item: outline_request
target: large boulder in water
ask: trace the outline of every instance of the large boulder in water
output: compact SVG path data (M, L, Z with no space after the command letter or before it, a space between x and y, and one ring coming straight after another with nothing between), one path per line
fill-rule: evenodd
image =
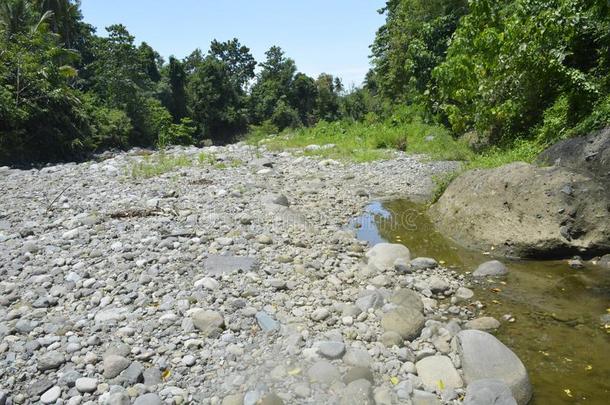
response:
M592 254L610 251L610 191L599 181L585 174L573 172L561 167L541 167L519 162L492 169L483 169L466 172L453 181L439 200L432 208L432 215L440 231L466 247L484 250L493 250L497 254L520 257L565 257L577 254Z
M539 163L564 167L576 172L583 173L596 178L605 184L610 186L610 127L583 137L573 138L562 141L555 144L540 154L537 159Z
M483 379L494 379L502 381L509 387L515 399L519 405L526 405L532 397L532 387L526 370L520 359L508 348L491 334L476 330L465 330L458 333L457 338L458 350L461 360L464 381L469 385Z

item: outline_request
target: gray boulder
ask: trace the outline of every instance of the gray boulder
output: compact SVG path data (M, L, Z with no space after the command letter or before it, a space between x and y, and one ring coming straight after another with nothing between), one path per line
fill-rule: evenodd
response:
M416 309L403 307L399 307L384 314L381 320L381 325L385 332L396 332L402 339L409 340L413 339L419 336L424 326L425 320L420 311Z
M604 181L607 185L610 180L610 126L600 131L595 132L587 136L568 139L557 143L550 147L539 155L537 159L538 163L559 166L597 178Z
M366 255L368 265L373 268L380 271L392 270L397 259L400 259L410 261L410 251L406 246L399 244L379 243L367 252Z
M518 405L510 389L503 381L495 379L483 379L475 381L468 385L465 398L463 404L466 405Z
M590 254L603 253L610 250L610 189L590 176L559 167L539 167L524 163L513 163L499 168L468 171L454 180L430 211L439 231L466 247L487 251L493 249L495 254L528 258L570 257L576 254Z
M468 385L478 380L485 379L496 379L500 380L510 387L513 395L519 405L526 405L532 397L532 389L527 372L522 362L513 352L497 339L488 333L476 330L463 330L457 336L458 350L461 360L464 380Z

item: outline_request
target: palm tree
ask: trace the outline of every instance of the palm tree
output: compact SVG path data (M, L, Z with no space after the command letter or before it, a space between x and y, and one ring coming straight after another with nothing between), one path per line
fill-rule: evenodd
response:
M43 15L47 12L52 12L53 17L50 23L52 31L60 35L64 44L68 47L70 47L75 36L76 26L75 22L79 20L79 2L77 1L73 3L71 0L33 0L35 8Z
M26 25L27 27L28 13L28 7L25 0L18 0L8 1L8 0L0 3L0 30L9 38L15 34L21 32Z

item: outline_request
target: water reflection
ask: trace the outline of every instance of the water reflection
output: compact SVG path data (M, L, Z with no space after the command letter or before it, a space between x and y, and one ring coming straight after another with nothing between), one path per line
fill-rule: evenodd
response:
M513 323L504 322L497 334L499 338L516 352L528 368L535 391L534 405L559 404L578 404L605 405L610 403L610 331L601 326L600 318L610 307L610 272L593 266L580 270L571 269L564 261L505 261L510 271L507 279L491 282L485 281L472 286L476 292L476 298L486 304L485 314L501 319L503 315L510 314L517 320ZM402 243L409 247L413 257L422 256L431 257L460 272L472 271L482 262L489 260L492 252L475 252L461 248L436 231L423 205L404 200L371 203L364 215L353 220L351 226L357 230L358 237L371 243L387 242Z

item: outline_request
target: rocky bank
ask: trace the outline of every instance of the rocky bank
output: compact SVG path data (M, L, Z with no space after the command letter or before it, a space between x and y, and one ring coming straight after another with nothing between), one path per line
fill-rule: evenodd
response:
M440 266L433 258L412 258L408 249L400 245L365 246L346 225L374 197L429 194L433 175L456 168L451 162L428 162L399 153L391 160L366 164L346 164L312 159L287 153L274 154L241 144L220 148L170 150L167 154L184 156L196 163L150 179L128 177L130 167L144 159L141 153L123 153L99 162L57 165L38 170L0 168L0 405L33 403L102 404L348 404L526 404L532 393L525 368L511 351L484 330L498 328L497 320L477 317L481 305L468 287L468 278ZM204 151L206 164L197 163Z

